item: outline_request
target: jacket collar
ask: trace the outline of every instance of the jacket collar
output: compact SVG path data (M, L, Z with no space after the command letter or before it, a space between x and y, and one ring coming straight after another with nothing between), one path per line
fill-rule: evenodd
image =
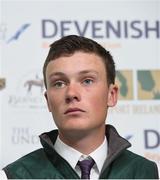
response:
M123 151L122 150L127 148L131 146L131 145L127 140L120 136L115 128L111 125L106 125L106 134L108 145L108 157L118 153L119 152ZM44 133L40 135L40 140L44 148L49 146L50 148L54 148L54 144L57 138L58 134L58 130L52 130L52 131Z
M119 135L115 128L111 125L106 125L106 134L108 145L107 159L106 160L102 169L101 174L103 174L103 172L122 152L131 146L131 144L125 139ZM58 135L58 130L54 130L49 132L41 134L40 137L40 139L41 143L44 148L45 152L46 152L52 156L56 155L56 158L58 155L54 149L54 145ZM52 159L54 159L53 157Z
M132 146L131 145L127 140L120 136L115 128L111 125L106 125L106 135L108 143L108 153L107 158L102 169L101 174L103 174L103 171L107 169L112 162L122 153L128 148Z

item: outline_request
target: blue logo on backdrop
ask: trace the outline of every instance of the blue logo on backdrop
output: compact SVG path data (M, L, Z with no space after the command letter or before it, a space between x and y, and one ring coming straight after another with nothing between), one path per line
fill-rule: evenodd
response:
M160 147L160 132L157 131L159 130L151 129L148 129L144 130L144 144L146 149L152 149Z
M127 139L128 141L132 139L133 135L129 134L130 135L126 135L125 137L126 141Z
M18 40L20 37L24 32L30 25L31 24L25 23L27 24L23 24L12 36L8 39L7 43L11 43L10 42Z
M86 36L88 33L92 38L96 39L111 38L123 38L128 39L126 38L136 39L143 38L147 39L152 37L153 38L160 38L160 21L156 20L153 22L151 22L147 20L141 21L143 20L135 20L131 21L125 20L110 21L110 20L105 21L101 20L87 20L83 22L80 22L76 20L73 21L69 20L58 21L58 22L52 19L43 19L41 23L42 23L42 37L47 39L49 38L53 38L57 36L63 37L64 36L75 33L81 36Z

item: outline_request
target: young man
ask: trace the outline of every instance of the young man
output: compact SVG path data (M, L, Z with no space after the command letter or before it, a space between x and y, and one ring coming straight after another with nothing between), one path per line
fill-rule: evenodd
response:
M127 150L127 148L131 146L130 143L119 135L114 127L110 125L105 125L108 108L116 105L118 89L115 83L115 64L109 52L93 40L82 37L71 35L62 38L52 44L50 50L43 67L44 82L46 87L45 97L47 101L49 111L51 112L55 123L58 129L41 135L40 138L43 148L33 152L23 157L7 166L3 169L8 178L14 178L18 179L22 178L39 179L76 179L80 178L93 179L137 179L141 178L146 179L158 179L158 172L156 164L146 159Z

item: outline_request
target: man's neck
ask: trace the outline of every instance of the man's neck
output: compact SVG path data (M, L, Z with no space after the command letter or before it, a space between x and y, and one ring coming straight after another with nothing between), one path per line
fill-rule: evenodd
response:
M99 147L103 142L105 137L105 128L104 128L97 132L93 131L89 132L84 132L82 131L78 133L77 132L71 133L64 133L59 132L59 137L61 140L61 141L75 149L83 154L89 154Z

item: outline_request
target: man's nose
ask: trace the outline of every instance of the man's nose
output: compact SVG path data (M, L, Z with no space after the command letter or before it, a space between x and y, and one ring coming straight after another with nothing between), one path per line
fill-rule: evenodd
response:
M67 86L66 93L66 102L69 103L76 101L77 101L77 102L81 100L80 89L80 88L77 83L71 83Z

